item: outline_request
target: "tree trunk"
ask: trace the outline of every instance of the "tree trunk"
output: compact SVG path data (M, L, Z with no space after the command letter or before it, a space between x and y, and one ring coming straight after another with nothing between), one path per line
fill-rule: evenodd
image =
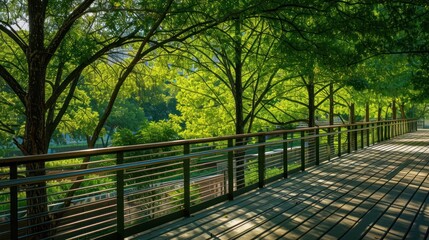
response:
M334 125L334 86L332 82L331 81L329 88L329 125ZM334 136L335 135L329 135L328 138L328 142L329 148L328 146L329 152L329 156L335 155ZM328 132L329 133L333 132L333 129L329 127Z
M241 20L237 19L235 23L235 31L236 35L235 44L235 73L234 90L235 112L235 119L236 117L235 126L235 134L243 134L245 127L243 109L243 97L242 74L242 62L241 57L242 53L241 32ZM245 176L244 178L245 170L244 163L245 155L245 150L238 150L234 152L236 163L236 177L237 189L243 188L245 185ZM242 146L246 144L245 139L241 138L237 138L234 146Z
M354 131L350 133L352 134L351 135L350 142L351 149L357 150L357 133L358 132ZM350 109L349 123L352 124L356 123L355 114L355 104L351 102ZM354 128L353 126L352 129Z
M406 104L402 103L400 106L401 117L402 119L406 119L405 106L404 105Z
M25 108L26 120L24 138L22 145L22 149L25 155L47 154L49 143L46 136L46 121L45 116L46 112L45 101L45 82L47 67L49 60L49 56L46 52L44 45L44 24L46 4L42 3L32 3L29 2L28 6L29 18L29 47L27 53L28 74L29 74ZM48 211L48 200L47 195L46 182L40 182L26 186L27 212L28 225L31 225L28 233L32 234L31 237L36 239L49 236L51 223ZM43 161L26 164L26 173L27 177L46 175L45 164Z
M365 120L366 122L370 122L370 113L369 109L369 105L368 101L365 105Z
M315 91L314 80L314 76L310 76L309 79L309 83L307 84L308 100L308 116L309 114L308 121L308 127L314 127L315 125Z
M316 109L315 102L315 90L314 77L314 73L310 73L309 80L306 86L307 87L308 99L308 127L315 127L315 113ZM308 146L306 150L307 150L307 160L310 162L316 162L316 143L315 138L308 138L307 140ZM315 132L309 130L308 134L311 135L315 135Z
M397 118L397 110L396 103L396 99L393 99L392 104L392 120L396 120Z

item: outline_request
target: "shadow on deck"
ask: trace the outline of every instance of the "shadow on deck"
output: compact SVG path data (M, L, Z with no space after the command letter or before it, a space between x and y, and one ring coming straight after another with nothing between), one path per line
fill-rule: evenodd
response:
M429 130L421 130L367 148L316 167L308 168L306 172L295 174L289 179L276 181L265 188L250 192L231 201L213 206L190 217L177 220L133 236L134 239L300 239L355 239L359 238L370 239L427 239L429 234L429 165Z

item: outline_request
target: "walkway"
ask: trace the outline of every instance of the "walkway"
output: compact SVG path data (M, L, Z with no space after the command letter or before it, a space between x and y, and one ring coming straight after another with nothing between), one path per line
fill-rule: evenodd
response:
M263 189L245 194L232 201L217 205L196 214L189 218L181 219L142 233L137 239L315 239L319 238L328 239L404 239L427 239L429 232L429 131L421 130L368 148L307 170L303 173L295 174L289 179L275 182Z

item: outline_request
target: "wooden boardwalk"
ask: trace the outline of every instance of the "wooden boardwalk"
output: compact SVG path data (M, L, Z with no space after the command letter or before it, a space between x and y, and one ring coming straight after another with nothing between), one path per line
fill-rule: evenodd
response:
M262 189L250 192L231 201L219 204L196 214L191 217L177 220L142 233L135 239L320 239L428 239L429 229L429 131L420 130L417 132L405 135L370 147L309 169L303 173L294 174L291 178L275 182Z

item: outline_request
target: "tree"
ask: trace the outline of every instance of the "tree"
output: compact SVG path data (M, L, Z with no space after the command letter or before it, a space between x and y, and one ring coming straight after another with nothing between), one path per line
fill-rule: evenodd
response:
M177 95L180 110L182 116L175 119L184 120L187 127L185 134L204 134L208 135L227 134L241 134L251 132L254 128L254 123L257 116L267 102L272 101L269 94L272 89L291 78L286 72L281 69L281 65L276 62L280 60L276 55L277 41L269 35L270 27L260 18L246 18L242 16L231 22L226 22L210 30L196 39L192 39L190 46L185 49L185 57L187 61L180 61L186 65L181 65L184 76L178 81L177 85L183 93ZM244 187L244 151L236 151L235 156L237 164L236 174L237 178L237 188ZM246 139L237 138L235 142L236 146L246 145ZM195 114L201 116L196 118ZM195 108L200 109L195 112Z
M181 118L189 126L187 130L197 132L199 128L193 122L195 118L186 116L192 114L200 114L206 123L200 134L204 133L208 135L232 134L233 133L240 134L252 131L254 122L258 114L268 102L273 100L269 94L271 90L281 83L291 78L286 72L281 69L280 60L275 54L277 47L276 40L269 36L269 27L262 19L252 18L239 23L235 22L230 24L226 23L193 40L191 44L186 50L187 61L180 61L189 67L181 65L183 76L177 82L180 92L178 96L179 108L182 114ZM200 109L198 113L192 112L195 107ZM224 123L234 124L229 125Z
M172 41L181 41L205 29L230 16L230 11L221 12L223 16L209 16L199 10L210 8L197 2L167 1L110 1L108 4L92 0L66 1L28 0L27 2L17 1L1 2L2 9L7 9L0 16L0 34L2 39L8 39L1 44L15 54L9 55L0 63L0 77L7 87L19 103L19 107L25 115L25 124L23 132L22 143L14 141L25 155L42 154L47 153L50 140L67 112L82 79L82 74L89 66L107 58L120 54L132 48L132 56L114 59L123 65L123 69L117 77L115 85L105 109L101 114L88 139L88 146L93 147L105 124L123 84L136 66L148 54ZM49 236L50 222L47 205L46 183L39 183L27 189L27 215L29 216L32 233L41 233L40 237ZM45 166L43 162L26 164L28 176L45 175ZM12 64L19 62L23 65Z

